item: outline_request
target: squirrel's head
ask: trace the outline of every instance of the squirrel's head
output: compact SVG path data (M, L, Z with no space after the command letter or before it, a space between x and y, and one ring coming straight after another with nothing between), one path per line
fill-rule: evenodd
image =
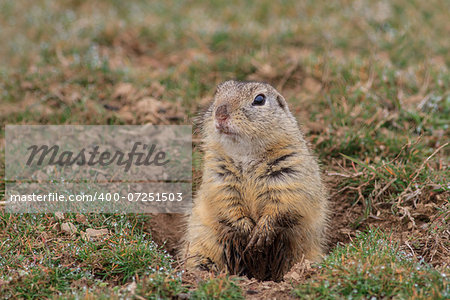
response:
M218 86L214 97L214 101L207 113L205 117L207 127L208 135L212 135L218 139L227 143L235 143L246 144L250 146L257 144L266 144L272 142L276 142L277 137L284 135L293 130L298 131L295 119L290 112L285 99L278 91L269 84L258 82L244 82L231 80L223 83Z

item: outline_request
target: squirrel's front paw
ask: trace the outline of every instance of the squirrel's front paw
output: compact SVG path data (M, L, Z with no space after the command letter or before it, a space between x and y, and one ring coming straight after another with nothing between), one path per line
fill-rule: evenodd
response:
M233 228L237 235L241 237L249 237L255 225L255 223L251 218L247 217L243 217L238 220L232 223L231 226Z
M236 221L232 222L228 221L219 222L223 224L221 236L223 241L230 240L235 240L237 239L242 242L243 240L245 244L248 240L251 233L255 225L255 223L251 218L247 217L242 217Z
M267 220L263 220L259 222L258 223L253 230L250 237L250 240L245 250L255 249L256 250L261 250L272 243L275 237L275 233L272 227L268 221Z

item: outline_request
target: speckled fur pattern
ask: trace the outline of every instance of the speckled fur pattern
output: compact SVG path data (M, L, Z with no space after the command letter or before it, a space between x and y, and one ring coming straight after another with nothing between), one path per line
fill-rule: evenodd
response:
M318 262L323 254L327 221L327 192L321 180L317 159L311 154L295 119L289 110L285 99L269 84L254 82L227 81L218 86L212 104L203 116L201 127L203 140L204 158L203 179L194 201L194 207L189 218L182 254L187 259L186 263L189 268L195 267L215 271L226 271L232 274L245 275L259 279L279 281L290 268L303 257ZM217 108L226 105L229 116L226 134L217 129L215 115ZM253 99L261 93L267 99L263 106L252 106Z

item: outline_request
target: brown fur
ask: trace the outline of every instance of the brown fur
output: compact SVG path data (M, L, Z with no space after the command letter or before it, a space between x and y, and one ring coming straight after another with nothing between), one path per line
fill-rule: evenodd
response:
M204 168L202 184L195 198L192 213L189 218L184 248L184 257L188 257L187 266L219 271L226 270L232 274L245 275L262 280L281 280L286 272L303 256L307 259L318 261L322 257L325 238L324 231L327 221L327 193L321 181L319 169L316 159L311 154L294 118L288 108L285 99L271 86L263 83L228 81L218 86L213 103L204 115L202 127L204 155ZM266 96L266 103L260 107L252 105L253 100L258 93ZM222 128L216 129L218 120L228 118Z

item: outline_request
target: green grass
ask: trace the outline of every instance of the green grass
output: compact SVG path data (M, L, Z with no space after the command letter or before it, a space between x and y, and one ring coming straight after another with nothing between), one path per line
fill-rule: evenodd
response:
M109 287L104 286L88 292L83 291L79 291L75 294L65 294L61 295L61 299L78 299L88 297L96 299L122 299L127 298L162 299L170 299L177 298L178 295L187 295L187 290L184 286L183 288L179 275L155 273L141 278L136 281L122 288L118 288L121 286Z
M426 153L427 149L420 149L418 144L420 140L419 138L415 144L406 144L393 159L387 161L383 159L373 165L369 165L359 159L342 154L343 157L352 163L354 172L349 172L347 178L340 183L340 187L344 190L351 189L349 196L353 194L356 199L365 201L365 216L371 215L373 204L379 202L385 202L394 204L393 210L398 211L398 206L412 197L415 193L430 192L444 192L448 191L447 180L447 170L442 169L438 166L429 166L427 157L423 162L416 161L419 150ZM438 152L429 154L430 158Z
M136 216L112 215L91 215L82 223L78 222L75 214L67 214L64 220L56 220L52 214L32 214L14 215L2 213L0 217L0 226L2 242L0 250L0 265L4 266L0 271L0 279L8 284L1 285L0 290L3 294L10 297L29 298L49 297L56 292L65 292L78 289L73 284L77 282L89 287L126 283L145 275L160 274L167 276L173 272L172 266L173 260L163 249L155 244L140 228L144 217ZM87 228L107 228L111 233L96 240L85 240L80 233ZM74 224L78 231L74 236L68 236L59 230L60 224L64 222L70 222Z
M294 290L296 297L307 299L370 299L374 298L379 299L447 299L450 295L450 282L446 275L440 273L427 264L415 262L409 254L399 250L399 244L391 239L390 235L384 233L379 230L373 229L366 233L360 233L350 244L339 246L331 253L326 258L321 264L317 275Z
M207 281L201 282L198 287L191 295L191 299L201 300L214 299L244 299L241 288L233 280L223 276L217 278L211 279Z

